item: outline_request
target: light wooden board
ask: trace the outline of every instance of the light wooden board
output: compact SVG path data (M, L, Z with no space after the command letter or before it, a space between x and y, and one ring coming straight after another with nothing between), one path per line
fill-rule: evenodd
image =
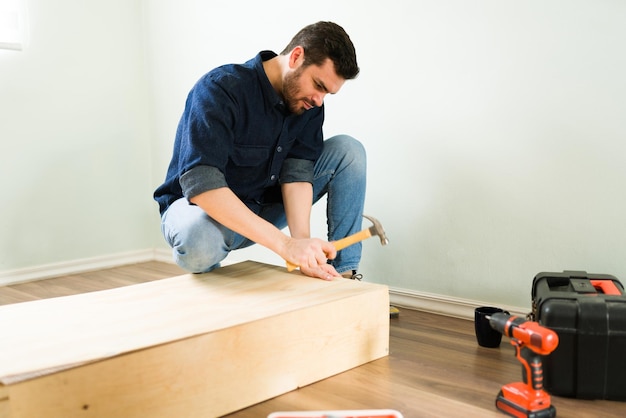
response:
M286 272L284 268L252 262L244 262L202 275L188 275L112 290L0 307L0 325L12 324L0 343L0 375L9 390L10 418L40 417L43 410L47 417L130 417L217 416L237 410L387 355L389 338L388 291L387 286L344 280L326 282Z
M9 406L8 395L9 392L7 388L0 384L0 418L9 418L10 416Z

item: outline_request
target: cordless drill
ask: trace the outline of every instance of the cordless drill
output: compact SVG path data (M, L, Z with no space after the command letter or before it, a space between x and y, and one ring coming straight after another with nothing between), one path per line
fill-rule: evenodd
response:
M503 313L495 313L490 316L489 321L491 328L511 338L511 344L516 348L516 358L521 362L523 381L504 385L497 396L496 403L497 408L510 416L522 418L551 418L556 416L556 409L551 403L550 395L543 388L543 379L542 356L548 355L558 347L558 335L553 331L540 325L536 322Z

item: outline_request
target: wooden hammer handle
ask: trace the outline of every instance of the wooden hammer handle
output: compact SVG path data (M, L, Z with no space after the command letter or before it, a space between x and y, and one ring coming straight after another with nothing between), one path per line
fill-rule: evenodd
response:
M363 230L359 232L344 238L333 242L333 244L337 251L343 249L356 243L371 237L372 235L369 228Z
M372 235L369 228L339 240L331 242L337 251L338 251L365 239L370 238ZM289 273L299 267L298 266L288 261L286 263Z

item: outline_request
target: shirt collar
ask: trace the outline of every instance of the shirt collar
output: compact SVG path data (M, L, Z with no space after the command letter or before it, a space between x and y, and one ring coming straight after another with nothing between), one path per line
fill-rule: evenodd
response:
M259 75L259 79L263 80L263 87L272 105L273 106L283 111L286 111L285 105L281 97L277 93L274 88L271 84L266 74L263 66L263 62L273 58L277 56L276 52L265 50L258 53L254 60L254 66L256 70Z

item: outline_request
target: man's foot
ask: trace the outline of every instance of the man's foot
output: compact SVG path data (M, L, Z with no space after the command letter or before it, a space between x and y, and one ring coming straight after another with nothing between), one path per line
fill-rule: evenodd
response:
M341 274L344 278L361 281L363 277L362 274L357 273L356 269L351 271L348 271ZM398 318L400 313L399 309L395 307L390 305L389 310L390 318Z
M342 277L353 280L356 280L361 281L363 276L355 271L357 270L351 270L353 271L349 271L342 273L341 272Z

